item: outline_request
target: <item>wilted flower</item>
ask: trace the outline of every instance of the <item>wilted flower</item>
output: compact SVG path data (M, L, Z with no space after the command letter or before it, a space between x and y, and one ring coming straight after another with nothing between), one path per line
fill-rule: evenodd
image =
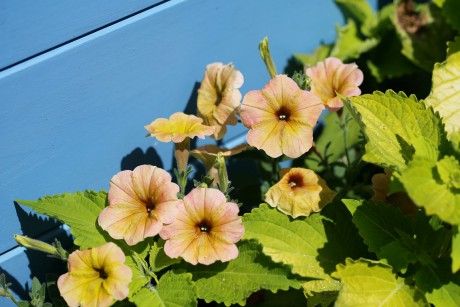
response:
M361 94L359 87L363 81L363 74L362 72L355 63L349 64L343 64L340 59L334 57L330 57L312 67L306 69L306 74L312 79L311 84L311 92L320 98L326 107L331 111L336 111L344 106L340 97L337 96L337 93L346 97L357 96Z
M302 216L308 216L313 212L317 212L334 199L336 193L329 188L323 179L311 170L302 168L286 168L281 170L280 174L281 178L280 181L269 189L265 196L265 200L271 207L276 207L282 212L295 218Z
M284 154L289 157L296 158L308 151L311 147L313 142L313 129L324 107L320 99L309 92L301 90L295 82L285 75L277 75L261 90L252 91L246 94L243 100L241 111L241 118L244 125L250 129L247 136L247 140L248 144L264 151L271 157L275 158Z
M101 246L83 251L78 250L70 254L68 260L68 273L60 276L57 283L61 295L69 306L110 306L116 300L124 300L128 295L129 289L128 287L132 278L132 271L125 263L125 256L122 250L118 246L111 242Z
M155 137L162 142L169 142L171 141L175 143L175 154L179 172L185 171L188 162L190 143L190 139L197 137L204 139L207 136L213 134L216 128L208 126L202 124L203 120L200 118L193 115L188 115L181 112L177 112L172 114L169 119L159 118L154 121L150 124L145 126L145 129L149 131L150 136Z
M218 140L222 138L226 132L226 125L237 125L236 112L240 104L242 96L239 90L244 81L243 76L240 71L236 70L232 64L213 63L207 65L205 74L198 92L197 104L198 116L203 119L205 124L211 126L215 126L216 129L212 137Z
M179 206L179 214L174 222L166 226L160 231L160 235L163 239L167 240L164 247L165 254L172 258L182 257L186 261L194 265L198 263L209 265L218 260L223 262L235 259L238 255L238 250L235 244L240 240L244 232L244 227L241 219L238 215L239 209L236 203L227 202L225 195L220 190L209 188L195 188L189 194L184 197L183 202Z
M108 205L100 214L98 220L99 225L111 235L114 239L124 239L129 245L133 245L143 240L147 237L151 237L157 235L162 228L164 224L169 224L174 220L177 213L177 205L181 202L176 196L180 189L176 184L171 182L171 176L163 169L148 165L137 166L133 171L128 170L122 171L115 175L111 180L108 195Z

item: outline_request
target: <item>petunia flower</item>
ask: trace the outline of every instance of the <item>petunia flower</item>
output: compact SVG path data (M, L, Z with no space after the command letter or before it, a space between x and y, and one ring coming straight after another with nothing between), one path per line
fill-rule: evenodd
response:
M242 96L239 90L244 81L243 76L240 71L236 70L231 63L226 65L222 63L212 63L206 66L205 74L198 92L197 104L198 116L203 119L205 124L211 126L215 126L216 129L212 137L218 140L222 138L226 132L226 125L236 125L237 121L236 112L240 105Z
M311 84L311 92L320 98L325 106L331 111L336 111L343 107L343 103L340 97L337 96L337 93L343 96L348 97L357 96L361 94L359 87L363 81L363 74L362 72L355 63L347 64L343 64L340 59L334 57L330 57L316 64L314 67L306 68L306 74L312 79Z
M302 216L308 216L313 212L317 212L334 199L336 193L329 188L323 179L311 170L302 168L285 168L280 171L281 180L270 188L265 195L265 200L271 207L276 207L282 212L295 218Z
M169 119L163 118L158 118L150 124L145 126L145 129L149 131L149 135L156 138L162 142L175 142L175 153L179 172L185 171L188 160L190 143L190 139L197 137L204 139L207 136L213 134L216 128L204 125L202 119L193 115L188 115L181 112L177 112L172 114Z
M69 306L110 306L116 300L124 300L128 295L129 289L128 287L132 278L132 271L125 263L125 256L123 252L116 244L110 242L101 246L83 251L78 250L70 254L68 260L68 273L61 275L58 280L57 284L61 295Z
M301 90L295 82L285 75L277 75L261 90L252 91L246 94L243 100L240 114L243 124L250 129L247 136L247 140L248 144L264 151L271 157L275 158L284 154L289 157L296 158L308 151L311 147L313 142L313 129L324 107L320 99L309 92Z
M108 195L108 201L109 205L100 213L98 220L99 225L110 234L110 236L116 239L124 239L129 245L133 245L143 240L147 237L151 237L157 235L162 228L164 224L169 224L175 219L177 212L177 206L181 201L176 197L179 190L178 185L171 182L171 177L168 172L154 166L146 165L136 167L133 171L128 170L122 171L115 175L111 180Z
M160 231L160 235L163 239L167 240L164 247L164 251L169 257L174 258L182 257L185 261L195 265L199 263L208 265L213 263L218 260L223 262L235 259L238 255L238 250L235 243L239 241L243 235L244 231L244 227L241 219L238 215L239 209L236 203L227 202L224 194L220 190L209 188L196 188L184 197L183 202L179 206L179 213L173 223L167 225Z

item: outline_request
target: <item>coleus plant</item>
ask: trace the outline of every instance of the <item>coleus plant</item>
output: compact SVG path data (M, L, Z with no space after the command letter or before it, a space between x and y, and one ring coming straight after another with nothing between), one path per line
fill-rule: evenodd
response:
M240 94L243 76L232 64L215 63L208 65L198 95L198 116L176 113L168 119L157 119L145 127L151 136L163 142L175 142L176 184L169 173L155 166L143 165L131 171L122 171L111 178L109 191L68 193L19 203L68 224L76 247L70 255L58 242L52 245L21 236L15 236L21 245L49 253L68 262L68 272L59 277L57 284L61 296L51 298L54 305L86 305L191 306L209 303L250 305L367 306L457 306L460 301L460 131L460 37L456 37L460 28L452 10L458 2L448 0L415 6L411 1L399 2L383 8L376 17L365 1L336 0L349 19L334 45L320 47L313 55L299 57L306 64L305 71L289 76L277 73L266 39L261 42L260 52L272 78L263 89ZM381 80L417 70L430 70L434 63L431 92L425 99L390 90L361 95L360 84L370 78L382 86ZM247 143L232 149L223 149L212 144L191 150L189 141L196 137L222 139L228 126L238 124L238 117L248 129ZM252 159L261 178L248 189L229 179L227 159ZM3 276L0 280L0 293L21 306L44 306L45 286L34 280L30 302L16 302ZM448 41L447 50L429 57L419 31ZM203 162L207 175L186 186L191 174L189 155ZM398 57L378 57L378 48L394 34L399 45L394 48ZM413 10L419 18L408 24L406 10ZM292 159L292 168L280 169L280 161ZM449 26L449 37L432 29ZM259 199L261 203L246 200L241 190L250 191L252 200ZM342 64L354 59L363 64L364 75L356 64ZM313 131L320 115L325 112L322 124ZM438 43L427 51L437 52Z

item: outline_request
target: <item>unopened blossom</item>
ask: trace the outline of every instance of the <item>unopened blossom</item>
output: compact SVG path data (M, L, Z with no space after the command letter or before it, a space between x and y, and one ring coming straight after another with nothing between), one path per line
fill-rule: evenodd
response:
M133 171L128 170L122 171L115 175L111 180L108 195L108 205L100 214L98 220L99 225L110 234L110 236L116 239L124 239L129 245L133 245L144 240L145 238L157 235L162 228L164 224L169 224L175 219L177 212L177 207L180 202L177 196L179 189L178 185L172 182L170 174L161 168L149 165L137 166Z
M236 70L231 63L226 65L217 62L207 65L204 77L198 92L197 104L198 116L203 119L205 124L209 126L215 126L216 129L212 137L218 140L222 138L226 132L226 125L237 125L237 120L236 113L241 101L242 96L239 88L243 85L244 79L240 71Z
M243 100L240 114L243 124L250 129L247 136L247 140L248 144L264 151L271 157L275 158L284 154L289 157L296 158L307 152L312 147L313 139L313 129L324 107L320 99L308 91L301 90L295 81L285 75L277 75L261 90L252 91L246 94Z
M363 74L362 72L355 63L345 64L339 59L334 57L330 57L318 63L314 66L306 69L306 73L311 79L311 92L320 98L325 106L331 111L336 111L343 107L343 103L341 98L337 94L347 97L357 96L361 94L359 87L363 81Z
M190 143L190 139L197 137L204 139L205 137L213 134L216 128L211 126L203 125L203 120L197 116L185 114L181 112L177 112L172 114L169 119L163 118L159 118L155 120L150 124L145 126L145 129L149 131L149 135L156 138L162 142L175 142L175 154L179 171L180 172L185 171L188 162Z
M238 255L238 250L235 243L239 241L243 235L244 229L241 218L238 214L239 210L237 204L231 202L227 202L225 195L219 190L210 188L196 188L184 197L183 202L179 206L179 213L173 223L167 225L161 230L160 235L166 242L164 248L165 254L172 258L182 257L185 261L195 265L198 263L208 265L213 263L218 260L223 262L235 259Z
M281 180L269 189L265 196L265 200L271 207L276 207L282 212L295 218L302 216L308 216L313 212L317 212L334 199L336 193L329 188L323 179L311 170L302 168L285 168L280 171Z
M123 300L128 296L130 283L132 278L132 271L125 263L125 256L123 252L116 244L110 242L101 246L82 251L78 250L70 254L68 260L68 273L60 276L57 283L61 295L69 306L99 306L101 307L113 305L114 300Z

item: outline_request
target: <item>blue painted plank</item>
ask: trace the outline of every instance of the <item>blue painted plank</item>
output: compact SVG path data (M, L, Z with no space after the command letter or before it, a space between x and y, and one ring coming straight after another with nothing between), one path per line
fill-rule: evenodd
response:
M7 66L60 44L131 14L137 12L162 1L163 0L138 0L134 1L120 0L100 0L96 1L86 0L75 1L71 0L1 0L0 5L0 69Z
M39 222L22 209L13 207L13 199L34 199L47 194L70 192L85 189L107 189L110 178L119 171L143 162L153 163L168 169L172 167L172 145L158 142L151 138L145 138L144 126L158 117L167 117L175 111L190 109L186 104L192 104L196 83L201 81L205 66L212 61L232 62L246 76L242 92L262 88L268 80L268 75L258 53L258 43L265 35L269 35L273 57L280 68L285 66L289 57L295 52L310 52L322 41L331 42L335 36L334 24L341 21L340 15L332 1L314 0L291 0L288 7L285 1L265 0L246 1L242 0L173 0L8 69L0 73L0 138L2 142L0 153L0 203L6 224L0 228L0 252L14 248L13 234L25 232L32 237L56 226L51 222ZM7 271L23 285L27 280L23 256L8 259ZM230 130L226 143L245 131L241 125Z

